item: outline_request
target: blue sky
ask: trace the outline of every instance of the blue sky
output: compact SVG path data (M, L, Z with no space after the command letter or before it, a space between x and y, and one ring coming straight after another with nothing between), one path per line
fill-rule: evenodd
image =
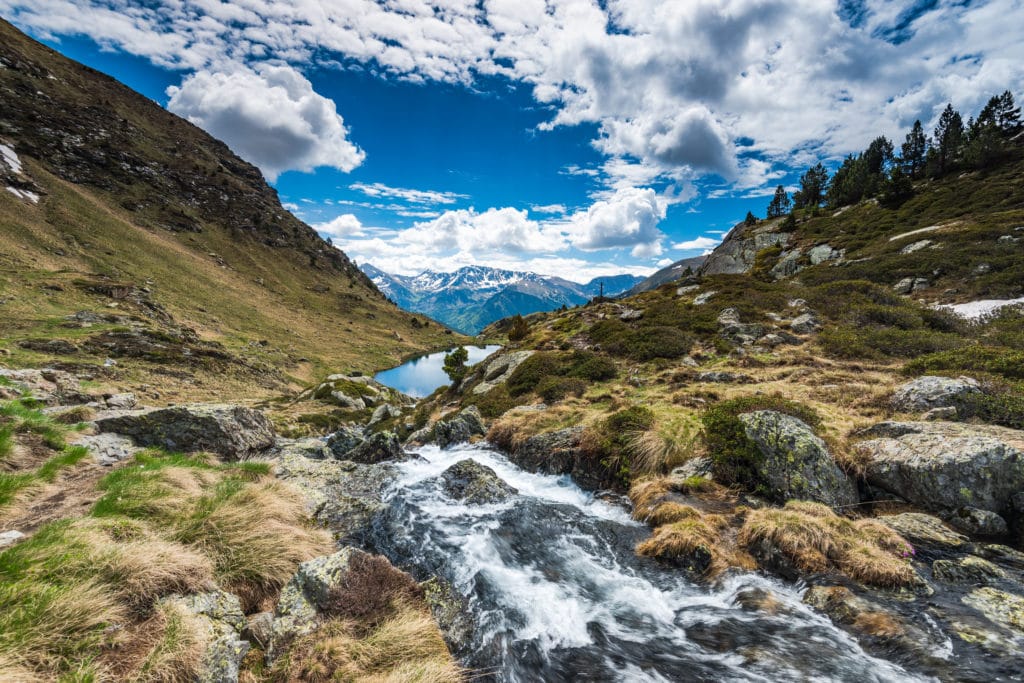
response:
M106 72L223 139L240 155L259 166L291 210L356 259L401 274L473 264L528 269L578 280L625 270L641 274L709 248L749 210L761 216L776 184L794 185L799 172L819 159L832 164L884 133L899 142L916 117L930 124L948 100L968 114L1006 87L1020 94L1024 71L1024 27L1024 9L1018 1L753 0L666 2L655 0L317 0L0 0L0 15L66 55Z

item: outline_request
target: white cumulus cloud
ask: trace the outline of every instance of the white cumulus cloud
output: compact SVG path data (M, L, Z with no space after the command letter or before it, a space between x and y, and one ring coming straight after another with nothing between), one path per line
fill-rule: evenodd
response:
M286 170L310 172L319 167L331 167L348 172L360 165L366 154L348 139L348 132L334 102L316 93L308 79L292 67L263 65L256 69L242 68L229 72L198 72L186 78L181 85L168 88L168 109L192 122L224 141L238 154L259 167L271 182Z
M574 247L584 250L630 247L633 257L647 257L660 255L663 234L658 228L658 223L666 216L666 207L652 188L628 188L617 191L605 199L598 200L586 210L570 216L570 238Z

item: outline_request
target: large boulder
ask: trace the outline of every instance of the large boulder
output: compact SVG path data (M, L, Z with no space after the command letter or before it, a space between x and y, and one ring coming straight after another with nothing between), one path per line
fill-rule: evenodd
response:
M241 632L247 624L238 597L223 591L212 591L206 593L184 596L173 596L161 602L169 608L179 610L188 616L192 624L200 631L205 647L196 683L238 683L241 663L251 645L241 638Z
M895 391L891 402L894 409L903 412L923 412L938 408L956 407L961 403L964 396L981 391L977 380L965 377L955 379L936 376L921 376L904 384Z
M869 483L930 511L948 513L964 507L972 507L1001 514L1013 513L1013 496L1024 489L1024 432L988 425L969 425L945 422L883 422L860 433L865 436L874 437L853 446L867 461L866 476Z
M353 450L365 440L365 428L359 427L345 426L329 436L327 440L327 444L334 457L340 459L345 459L346 454Z
M312 632L317 628L320 608L326 601L332 587L337 586L348 569L352 556L362 552L348 546L331 555L319 557L300 564L295 574L282 590L274 616L273 630L268 658L273 660L292 639Z
M308 513L320 524L329 528L339 543L365 543L371 538L373 521L386 507L383 498L397 475L396 467L388 462L368 465L330 459L313 459L291 452L283 451L275 462L275 474L298 489L305 500Z
M570 475L579 486L588 490L595 490L607 487L609 483L609 473L598 458L590 457L581 450L583 426L576 426L537 434L511 444L495 444L505 450L511 460L518 466L528 471L556 475Z
M515 370L527 359L536 352L529 350L522 350L502 354L497 356L486 365L483 371L483 381L473 388L473 394L484 394L507 380Z
M499 478L494 470L471 459L464 459L451 466L442 473L441 478L444 490L453 498L469 504L486 504L502 502L519 492Z
M432 427L428 440L432 441L442 448L455 444L469 441L473 436L481 436L486 433L481 414L474 405L464 409L454 416L441 420Z
M838 466L825 444L808 425L797 418L774 411L756 411L739 415L746 436L757 448L763 458L758 465L759 473L774 498L784 501L794 499L820 502L833 507L858 503L858 496L855 484Z
M945 551L962 549L969 545L969 538L949 528L941 519L925 513L907 512L901 514L881 516L876 519L889 527L915 546L928 549Z
M144 410L96 420L100 432L111 432L130 436L138 445L163 447L169 450L186 452L209 451L228 457L241 457L264 451L275 444L275 433L272 423L262 412L242 406L217 404L194 404L164 408Z
M373 434L343 456L345 460L363 464L374 464L389 461L398 461L407 459L409 455L403 448L401 442L394 433L386 431Z

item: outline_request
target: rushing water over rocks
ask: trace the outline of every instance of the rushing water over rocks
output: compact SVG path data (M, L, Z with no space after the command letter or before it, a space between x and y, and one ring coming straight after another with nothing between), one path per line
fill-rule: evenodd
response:
M630 519L626 506L600 500L576 487L569 478L527 473L485 446L466 446L443 450L429 446L420 450L421 457L399 465L401 474L390 491L388 509L379 519L374 533L376 549L423 577L440 576L465 600L473 622L468 639L453 645L465 664L492 681L778 681L782 680L889 681L920 680L897 666L869 655L849 636L800 601L800 590L752 573L731 574L713 588L695 584L682 573L636 556L632 548L648 531ZM468 457L492 469L517 492L496 503L470 504L449 497L441 475L448 467Z

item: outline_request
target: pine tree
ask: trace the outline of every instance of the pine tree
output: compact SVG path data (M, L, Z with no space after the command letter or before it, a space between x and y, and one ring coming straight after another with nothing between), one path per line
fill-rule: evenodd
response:
M800 178L801 189L793 196L794 209L805 208L817 208L822 203L828 182L828 172L820 162L817 165L807 170Z
M935 143L938 149L937 162L937 175L944 174L953 168L960 152L964 136L964 128L961 115L948 103L940 117L934 132Z
M758 218L751 212L749 210L745 218L744 223L747 226L751 226L756 225Z
M516 314L513 318L508 334L509 341L519 341L525 338L529 332L529 326L528 324L521 314ZM564 303L563 305L563 311L565 308Z
M916 120L910 133L907 134L906 139L901 148L901 153L903 169L912 179L919 179L924 173L927 148L927 140L920 120Z
M443 368L445 372L451 380L453 384L457 384L464 378L468 371L468 367L466 363L468 360L468 352L464 347L460 346L446 355L443 362Z
M767 210L767 218L777 218L790 213L792 203L783 185L778 185L775 191L773 198L769 204Z
M892 206L897 206L910 198L913 194L913 185L910 176L903 169L900 165L894 165L882 185L881 190L881 201L885 204Z

